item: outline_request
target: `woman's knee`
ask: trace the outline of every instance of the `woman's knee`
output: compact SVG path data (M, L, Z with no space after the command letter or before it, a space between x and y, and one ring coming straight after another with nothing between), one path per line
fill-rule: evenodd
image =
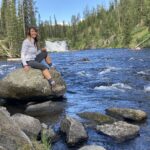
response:
M48 70L48 66L47 68L44 64L42 67L41 65L41 70L43 71Z
M46 69L47 69L49 68L45 65L36 61L29 61L28 64L30 66L33 68L42 70L42 71Z
M48 54L48 52L46 51L42 51L42 54L44 58L46 58Z

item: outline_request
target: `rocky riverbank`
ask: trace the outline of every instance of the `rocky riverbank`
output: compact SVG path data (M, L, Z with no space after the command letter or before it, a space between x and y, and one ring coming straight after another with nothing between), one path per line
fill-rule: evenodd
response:
M117 142L123 142L127 140L132 139L139 135L140 135L140 126L136 124L147 119L147 115L144 111L126 108L109 108L105 110L107 114L103 114L98 112L81 112L76 114L83 118L89 121L82 123L76 119L69 116L65 116L64 112L63 118L59 119L59 128L57 133L49 126L41 122L37 118L40 111L40 116L44 116L45 114L49 114L49 116L53 116L61 114L65 109L65 102L61 97L65 94L66 90L66 85L59 72L57 72L54 68L50 70L52 77L56 82L56 87L52 90L49 86L46 79L43 78L41 71L34 69L30 69L30 71L25 73L23 69L18 69L8 75L0 81L1 89L0 88L1 105L8 107L7 102L11 103L15 102L20 103L23 105L22 113L16 113L12 115L9 113L5 107L0 107L0 141L1 149L16 150L16 149L25 150L33 150L31 149L40 150L48 150L53 143L57 142L61 138L65 138L65 141L68 146L75 147L75 149L84 150L105 150L103 147L94 145L85 146L88 139L88 135L87 128L89 127L95 129L99 134L103 134L112 138ZM38 101L41 96L45 100L52 99L45 102L39 103ZM132 121L132 125L130 122L127 121ZM58 101L53 101L54 99Z
M0 141L1 149L16 150L16 149L25 150L29 150L33 149L38 150L50 149L51 146L61 138L65 138L65 140L69 147L74 147L79 150L105 150L105 148L100 146L94 145L85 145L88 138L87 126L87 122L82 123L78 120L70 116L65 116L59 120L60 124L59 128L57 132L50 126L46 125L46 124L39 121L38 119L28 115L19 113L12 115L9 113L5 107L0 107ZM120 143L134 138L140 135L140 127L138 124L136 119L132 119L136 121L132 123L121 120L114 116L113 121L114 122L103 122L104 118L107 118L107 121L109 116L95 112L83 112L79 115L89 120L88 124L94 120L96 126L89 126L96 130L99 134L103 134L112 138L116 142ZM134 111L134 118L141 118L138 121L145 120L147 116L147 114L141 110L130 109L126 108L126 112L122 113L123 117L125 114L132 115ZM122 108L114 108L117 110L118 114ZM95 122L97 120L103 120L100 122ZM58 113L56 110L52 113ZM39 109L37 105L33 106L38 108ZM58 106L54 106L55 108ZM110 110L113 108L109 108ZM134 123L136 122L136 126ZM112 120L111 117L110 121ZM112 117L112 113L111 114Z

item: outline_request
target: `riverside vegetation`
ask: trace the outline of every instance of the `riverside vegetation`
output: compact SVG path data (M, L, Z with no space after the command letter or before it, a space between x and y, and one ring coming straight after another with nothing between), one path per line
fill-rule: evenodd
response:
M69 25L64 20L62 25L58 24L56 17L50 17L50 19L45 21L41 20L40 14L39 14L35 4L35 0L12 0L14 1L6 0L2 0L2 4L0 10L0 56L15 57L19 57L22 42L25 37L26 30L29 26L33 25L38 27L40 34L40 41L44 41L48 39L53 40L66 40L68 43L70 49L77 49L98 48L102 47L103 48L111 47L116 48L120 48L124 47L128 48L132 48L141 43L141 47L145 48L150 46L150 8L150 0L113 0L110 4L108 9L103 6L98 5L97 8L90 9L86 7L83 13L83 17L79 14L73 15ZM39 16L36 19L36 13Z

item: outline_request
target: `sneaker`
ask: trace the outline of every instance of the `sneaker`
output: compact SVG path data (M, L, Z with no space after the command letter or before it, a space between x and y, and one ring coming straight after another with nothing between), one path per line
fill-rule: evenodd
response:
M55 81L51 79L48 80L48 81L50 85L53 85L51 86L55 85Z
M53 79L51 82L51 85L55 85L55 81Z

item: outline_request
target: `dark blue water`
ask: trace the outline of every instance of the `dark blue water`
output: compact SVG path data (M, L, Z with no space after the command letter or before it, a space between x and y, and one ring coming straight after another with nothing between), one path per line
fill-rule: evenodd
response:
M143 110L147 112L148 116L150 116L150 50L137 51L133 51L125 49L101 49L97 50L90 50L69 52L57 53L52 53L50 54L54 63L56 67L61 73L63 77L67 84L68 91L65 96L67 100L67 105L65 108L65 113L70 115L84 122L84 121L76 115L78 112L87 111L94 111L98 112L105 113L105 109L111 107L120 107L135 108ZM111 139L104 135L98 133L94 130L89 128L87 130L89 134L89 139L86 144L95 144L103 146L108 150L149 150L150 144L150 119L148 118L146 122L141 124L140 136L132 140L119 144L115 142ZM2 78L8 73L12 71L21 66L19 62L12 62L0 61L0 78ZM66 146L63 142L60 141L54 145L54 150L66 150L71 149ZM51 118L46 118L45 122L49 124L51 122ZM88 58L90 61L82 61L83 58ZM44 122L44 117L40 119Z

